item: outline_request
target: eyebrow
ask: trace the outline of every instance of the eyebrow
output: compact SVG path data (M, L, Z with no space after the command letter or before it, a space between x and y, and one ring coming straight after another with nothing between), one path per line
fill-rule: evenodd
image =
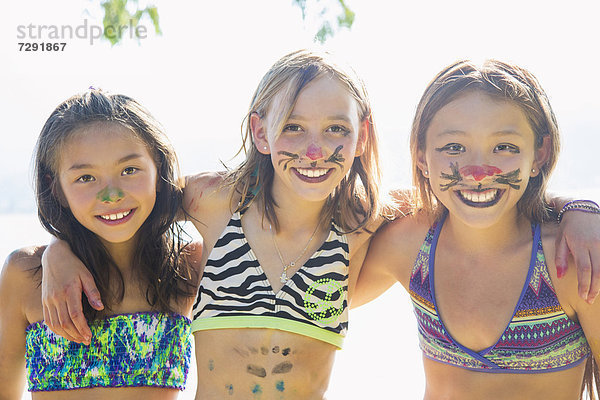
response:
M118 160L115 165L118 165L131 160L134 159L141 158L142 156L143 155L137 153L133 153L128 155L127 155ZM82 163L80 164L75 164L71 166L68 170L68 171L85 169L89 169L95 167L91 164Z
M523 136L523 135L520 131L513 129L508 128L510 129L506 129L498 131L492 133L492 135L496 136L511 135L519 136ZM448 135L457 135L464 136L468 133L467 132L460 130L455 130L449 129L441 132L436 136L440 137Z
M339 115L335 115L326 117L325 119L328 120L341 120L350 123L352 122L350 118L345 115L341 114ZM289 116L288 120L293 119L298 120L305 121L308 119L298 115L293 114Z

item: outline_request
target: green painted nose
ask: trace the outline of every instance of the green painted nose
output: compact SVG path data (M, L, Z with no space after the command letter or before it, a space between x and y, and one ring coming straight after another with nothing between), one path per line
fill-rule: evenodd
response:
M96 197L99 201L106 202L115 202L121 200L124 196L123 191L119 188L112 188L108 186L98 192Z

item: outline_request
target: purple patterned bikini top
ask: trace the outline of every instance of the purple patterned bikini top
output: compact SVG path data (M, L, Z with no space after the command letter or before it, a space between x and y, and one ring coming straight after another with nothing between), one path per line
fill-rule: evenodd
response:
M566 315L558 300L548 272L542 247L540 225L532 226L533 242L530 265L526 281L510 322L495 345L478 352L467 348L456 341L447 330L437 311L434 286L435 254L438 239L445 217L431 227L419 252L412 271L409 288L410 294L418 324L420 346L425 356L433 360L475 371L503 373L537 373L555 371L570 368L579 364L591 354L582 327Z

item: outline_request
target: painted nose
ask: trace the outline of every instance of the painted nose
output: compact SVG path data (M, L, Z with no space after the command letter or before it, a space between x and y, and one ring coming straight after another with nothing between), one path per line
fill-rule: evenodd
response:
M107 186L105 188L98 192L96 198L100 201L104 203L110 203L120 201L124 196L123 191L119 188L115 188Z
M503 172L498 167L493 166L482 164L484 165L468 165L463 167L459 170L461 174L465 177L472 176L475 181L479 182L485 178Z
M307 157L313 161L323 157L322 151L321 147L315 145L315 144L311 143L307 149L306 153L306 157Z

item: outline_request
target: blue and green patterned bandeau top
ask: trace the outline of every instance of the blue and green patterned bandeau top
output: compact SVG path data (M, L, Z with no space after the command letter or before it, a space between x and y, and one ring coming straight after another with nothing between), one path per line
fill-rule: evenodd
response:
M184 389L191 356L190 320L182 315L151 312L142 312L133 314L116 315L89 323L92 334L90 346L66 340L55 334L41 321L30 325L26 331L26 360L29 391L49 391L99 387L156 387Z

